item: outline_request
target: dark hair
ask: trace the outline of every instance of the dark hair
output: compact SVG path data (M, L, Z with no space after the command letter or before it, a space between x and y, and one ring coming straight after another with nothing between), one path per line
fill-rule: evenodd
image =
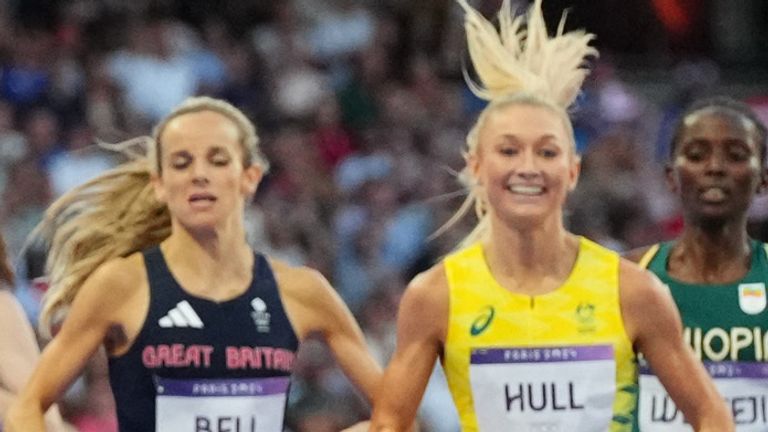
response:
M14 282L14 274L12 270L8 258L5 243L1 235L0 237L0 288L4 285L13 286Z
M754 124L757 130L757 142L760 155L760 161L761 165L765 165L766 149L768 134L768 130L766 126L749 105L745 103L727 96L716 96L702 99L693 102L680 116L675 127L671 142L669 157L673 159L677 146L678 142L685 128L685 119L692 114L701 111L709 109L720 111L730 111L747 119Z

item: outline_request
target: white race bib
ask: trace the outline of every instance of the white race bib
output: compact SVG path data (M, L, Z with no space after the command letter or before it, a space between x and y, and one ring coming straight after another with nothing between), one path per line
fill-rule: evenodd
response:
M283 431L283 419L289 382L289 377L281 377L257 379L193 379L189 380L169 379L155 377L156 393L156 431L169 432L279 432Z
M579 346L476 349L472 351L470 365L470 377L474 406L479 430L488 432L503 431L557 432L605 432L609 427L612 419L616 385L616 367L612 345Z
M768 432L768 364L753 362L705 362L705 366L732 412L736 425L738 432ZM689 432L693 430L666 392L657 377L646 367L642 367L640 376L639 423L641 432Z

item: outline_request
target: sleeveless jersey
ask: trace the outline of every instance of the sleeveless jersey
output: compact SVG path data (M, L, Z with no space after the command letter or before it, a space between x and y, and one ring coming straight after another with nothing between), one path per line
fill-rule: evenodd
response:
M738 432L768 431L768 330L768 311L766 307L766 284L768 280L768 260L765 247L761 242L751 240L751 267L742 280L726 284L689 284L673 278L666 272L672 243L661 243L651 248L640 263L654 273L668 286L681 314L686 342L692 347L698 358L702 360L733 413ZM649 368L643 364L641 368L639 408L639 430L645 432L688 431L692 430Z
M144 253L149 284L150 302L145 321L135 341L124 355L109 358L110 380L116 403L120 432L180 432L199 431L282 432L290 377L298 341L284 310L273 273L265 257L257 254L254 261L252 282L244 293L228 301L216 302L188 294L174 279L159 248L154 248Z
M535 297L514 293L504 288L491 276L480 243L446 257L444 264L448 277L450 301L449 323L443 357L443 364L454 401L458 410L463 432L530 431L581 432L630 431L633 423L637 389L636 361L632 346L625 331L620 309L618 279L619 256L615 253L581 237L576 263L565 283L555 291Z

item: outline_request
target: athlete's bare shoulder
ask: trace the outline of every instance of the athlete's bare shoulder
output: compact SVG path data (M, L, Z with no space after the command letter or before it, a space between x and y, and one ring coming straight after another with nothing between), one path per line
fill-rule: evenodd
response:
M289 318L300 340L312 333L326 333L328 326L339 321L338 315L349 314L342 300L322 274L318 271L305 266L293 266L279 260L271 258L269 260L278 288L282 300Z
M657 277L650 271L642 267L636 262L628 258L621 258L619 264L619 283L622 289L628 289L633 291L656 290L661 284Z
M147 279L144 261L141 253L135 253L125 257L119 257L110 259L98 267L86 280L82 288L83 293L91 290L104 292L108 298L119 299L136 291L146 284Z
M270 257L268 260L281 294L300 301L312 301L318 290L323 291L330 288L326 278L317 270L304 266L297 266L291 265L281 260Z
M106 337L107 349L113 354L129 345L139 330L145 318L149 302L148 282L142 254L136 253L125 257L113 258L100 265L93 273L89 275L78 291L67 315L67 321L76 322L84 328L92 329Z
M147 291L148 283L144 264L141 254L134 254L127 257L112 258L96 268L94 272L88 276L78 291L74 302L88 306L77 308L81 311L86 311L94 317L100 317L109 321L118 320L125 315L126 310L136 307L141 308L144 297L148 298Z
M412 292L414 296L424 296L437 299L444 297L447 301L448 285L448 280L444 263L445 262L441 261L430 268L414 277L408 285L407 292Z
M619 283L621 308L628 334L633 341L641 329L649 326L648 321L659 320L661 316L676 312L669 290L658 278L655 274L626 259L621 259L619 269Z
M447 335L450 302L449 295L449 285L444 263L442 261L415 277L409 284L402 297L399 310L399 327L398 334L403 333L415 334L420 333L425 340L432 340L440 344L444 343ZM428 317L429 319L423 320L419 317ZM412 318L417 320L412 322Z

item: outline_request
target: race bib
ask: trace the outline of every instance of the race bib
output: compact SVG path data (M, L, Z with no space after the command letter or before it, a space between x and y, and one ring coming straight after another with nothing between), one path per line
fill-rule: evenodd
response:
M705 366L731 411L736 425L739 432L768 432L768 364L753 362L704 362ZM642 432L688 432L693 430L666 392L658 379L646 366L640 368L639 426Z
M155 377L156 393L156 431L173 432L281 432L283 428L283 418L289 381L289 377L283 377L260 379L196 379L189 380L169 379Z
M616 367L612 345L580 346L476 349L471 352L470 377L474 405L479 431L578 432L606 432L612 420L615 391Z

